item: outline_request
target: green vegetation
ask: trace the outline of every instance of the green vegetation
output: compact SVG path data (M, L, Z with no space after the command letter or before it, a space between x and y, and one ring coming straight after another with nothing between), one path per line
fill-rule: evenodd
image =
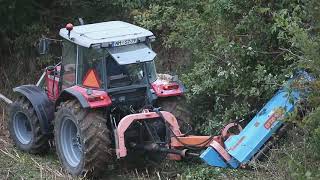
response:
M193 108L194 116L194 124L197 132L204 134L216 134L223 124L230 121L243 118L249 120L273 94L278 87L295 72L304 68L316 77L320 77L320 2L316 0L273 0L269 1L257 0L202 0L198 1L186 0L169 0L165 1L157 0L119 0L112 2L100 0L83 0L79 1L71 0L46 1L30 0L26 1L10 0L0 0L0 53L2 57L0 68L0 79L1 91L10 92L15 85L32 82L34 78L47 61L40 60L35 53L35 43L41 35L52 37L57 36L57 30L69 21L77 23L76 18L82 17L88 22L97 22L118 19L132 22L152 30L158 38L155 48L160 54L159 68L179 74L188 89L188 99ZM259 171L252 173L253 177L264 179L274 178L285 179L319 179L320 149L320 81L316 81L311 87L313 93L310 97L306 116L302 118L292 118L290 121L297 125L277 149L272 151L269 159L265 162L253 164ZM184 177L191 179L209 179L213 177L221 179L225 178L219 170L200 165L192 164L182 173ZM239 179L244 172L240 171L221 170L227 172L226 177ZM22 73L29 72L21 79ZM0 164L7 163L0 160Z

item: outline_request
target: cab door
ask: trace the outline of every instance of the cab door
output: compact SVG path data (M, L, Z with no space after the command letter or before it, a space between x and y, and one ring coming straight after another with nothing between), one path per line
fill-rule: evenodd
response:
M76 84L76 72L77 54L77 48L75 44L68 41L63 41L62 56L62 74L61 72L62 78L62 90L66 88L70 87Z

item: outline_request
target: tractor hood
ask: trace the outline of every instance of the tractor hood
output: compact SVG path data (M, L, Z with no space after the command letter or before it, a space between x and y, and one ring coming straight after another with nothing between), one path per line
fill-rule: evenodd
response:
M108 48L106 49L117 62L119 65L123 65L136 63L152 61L155 58L156 54L155 52L151 50L148 46L143 43L138 43L140 44L135 44L123 46Z

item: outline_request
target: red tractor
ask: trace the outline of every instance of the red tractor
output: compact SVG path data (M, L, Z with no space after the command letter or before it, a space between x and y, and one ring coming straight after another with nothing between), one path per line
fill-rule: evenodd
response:
M155 40L153 33L140 27L120 21L113 21L100 23L76 26L69 24L59 32L62 39L62 61L54 66L48 66L36 85L24 85L14 88L14 92L19 93L19 98L12 103L10 111L9 132L17 148L30 153L46 153L49 148L49 140L54 139L56 150L61 163L66 171L75 176L81 176L85 174L97 174L106 168L106 164L114 162L113 157L121 158L136 152L157 152L165 154L169 153L173 159L178 159L187 152L175 149L170 146L180 147L184 140L175 116L168 112L160 112L156 108L163 106L169 111L174 111L174 105L177 97L183 96L184 87L177 79L169 75L157 75L154 62L156 54L151 48L151 42ZM197 141L210 141L207 136L194 139L190 138L193 143ZM47 40L42 40L40 44L43 52L47 50ZM179 141L171 142L172 135L181 136ZM186 112L180 111L178 117Z

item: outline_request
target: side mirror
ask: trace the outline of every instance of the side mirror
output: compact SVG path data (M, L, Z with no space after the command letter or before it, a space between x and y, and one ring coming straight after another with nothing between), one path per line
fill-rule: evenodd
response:
M38 52L40 55L44 55L48 53L49 51L50 40L49 40L46 38L42 38L39 40L38 47Z

